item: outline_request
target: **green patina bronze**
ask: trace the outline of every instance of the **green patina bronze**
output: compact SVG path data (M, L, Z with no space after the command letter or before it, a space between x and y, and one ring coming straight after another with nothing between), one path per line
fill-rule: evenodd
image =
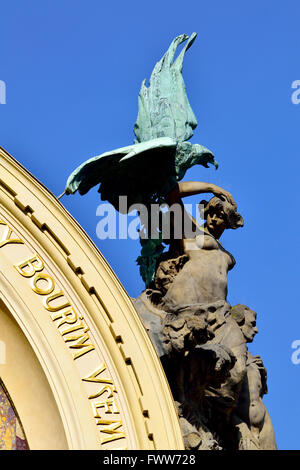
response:
M211 151L200 145L187 142L193 135L193 131L197 125L197 121L187 97L182 71L184 55L193 43L196 37L196 32L189 36L185 35L177 36L172 42L168 50L154 68L150 80L148 88L143 80L138 99L138 115L134 130L136 138L135 144L104 153L88 160L79 166L68 178L65 190L65 194L74 194L77 190L82 195L86 194L91 188L100 183L99 191L102 200L108 200L117 210L122 210L119 206L119 196L127 195L129 208L132 204L142 203L147 206L154 202L163 202L166 196L184 176L188 169L197 164L207 167L209 163L218 166ZM142 242L142 252L137 261L140 266L140 271L146 285L150 284L154 271L155 260L162 251L162 241L144 240ZM174 56L179 45L186 41L186 44L174 62Z

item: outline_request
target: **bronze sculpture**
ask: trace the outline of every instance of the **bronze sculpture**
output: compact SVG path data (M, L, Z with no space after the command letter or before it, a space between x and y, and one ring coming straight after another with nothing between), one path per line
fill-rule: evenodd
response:
M146 220L140 215L144 227L140 235L142 250L137 261L147 288L134 302L162 362L176 403L187 449L275 449L276 445L271 420L261 399L266 390L266 374L260 358L251 356L246 345L256 333L252 311L245 306L231 307L227 301L227 272L235 266L235 259L222 245L219 240L225 230L241 228L244 223L231 194L216 185L196 181L180 182L188 169L197 163L207 168L208 163L217 164L211 151L199 145L186 142L192 137L197 121L188 101L182 76L182 66L185 53L197 37L194 32L189 39L186 35L175 37L166 53L152 71L149 88L143 81L139 96L139 113L134 129L136 139L135 144L102 154L83 163L68 178L65 193L72 194L78 190L82 195L98 183L102 200L108 200L118 210L122 210L119 197L125 195L129 200L129 204L138 203L148 209L155 204L168 203L170 227L168 238L163 238L161 220L156 226L158 237L149 236ZM209 201L201 201L199 208L206 222L202 227L186 213L182 198L203 193L214 194ZM178 44L188 41L177 59L173 61ZM173 210L175 206L179 207L179 218ZM191 223L187 231L185 219L190 219ZM181 236L174 236L179 227Z
M192 45L196 37L196 32L190 36L182 35L175 38L162 58L153 69L148 89L143 81L139 95L138 104L138 115L134 130L136 138L134 144L101 154L88 160L75 169L69 177L63 194L73 194L77 191L82 195L86 194L92 187L100 183L98 191L101 195L101 199L109 201L117 210L122 210L119 203L119 196L127 196L129 206L136 203L143 204L148 207L155 202L161 203L166 201L167 196L177 185L189 168L197 164L207 167L209 163L219 167L211 151L198 144L192 144L188 141L193 135L193 131L197 125L197 121L188 100L182 75L183 60L186 52ZM140 272L147 286L154 278L154 265L153 260L157 251L157 243L148 241L138 260L141 267ZM174 57L179 44L186 42L185 46L174 62Z

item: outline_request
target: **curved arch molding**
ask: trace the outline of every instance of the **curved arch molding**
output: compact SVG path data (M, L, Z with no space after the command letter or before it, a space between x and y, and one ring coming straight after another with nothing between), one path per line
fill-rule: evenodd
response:
M0 375L18 412L30 449L184 449L179 424L170 390L157 355L128 295L106 261L80 226L49 191L5 151L0 148L0 342L5 350L5 360L0 361Z

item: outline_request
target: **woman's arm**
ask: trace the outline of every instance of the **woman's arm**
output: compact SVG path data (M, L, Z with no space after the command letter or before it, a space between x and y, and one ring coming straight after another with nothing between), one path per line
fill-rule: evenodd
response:
M204 193L212 193L216 196L224 196L231 204L236 205L236 204L231 194L222 188L216 185L210 183L190 181L188 182L184 182L178 183L176 187L169 193L167 198L170 205L181 200L181 198Z

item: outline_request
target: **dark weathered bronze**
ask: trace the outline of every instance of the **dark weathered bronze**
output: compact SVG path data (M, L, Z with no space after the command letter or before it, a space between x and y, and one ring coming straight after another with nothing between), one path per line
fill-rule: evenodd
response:
M107 200L118 210L122 210L119 204L119 196L127 196L128 202L127 207L139 203L149 207L152 203L165 201L169 193L174 189L190 167L197 164L207 167L209 163L218 166L211 151L200 145L187 142L193 135L193 131L197 125L197 121L188 100L182 75L183 60L186 52L194 42L197 34L193 33L190 37L186 35L177 36L172 42L168 50L154 67L148 89L143 80L138 100L138 115L134 130L136 137L135 144L101 154L88 160L75 169L69 177L63 194L73 194L77 191L82 195L86 194L92 187L100 183L99 191L102 200ZM153 280L157 255L163 250L161 242L151 241L148 237L147 241L143 240L141 255L138 259L141 275L147 287ZM183 42L187 43L175 61L174 56L179 45Z

